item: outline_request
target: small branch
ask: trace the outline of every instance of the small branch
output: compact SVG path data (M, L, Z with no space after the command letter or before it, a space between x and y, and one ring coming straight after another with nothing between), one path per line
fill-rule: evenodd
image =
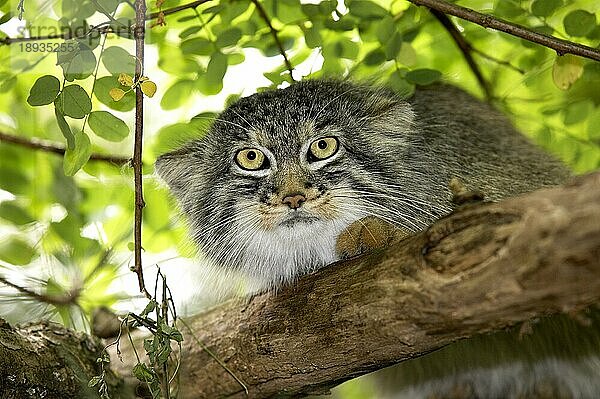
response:
M466 61L477 80L485 95L486 100L492 100L492 95L490 87L474 59L472 55L473 50L471 44L466 40L446 14L430 8L430 11L446 29L460 49Z
M552 49L556 51L559 55L570 54L576 55L598 61L600 61L600 51L591 47L576 43L533 31L522 26L488 15L477 12L471 9L452 4L439 0L407 0L415 5L422 6L469 21L484 27L504 32L509 34Z
M63 146L56 144L33 138L29 139L0 132L0 142L15 144L27 148L51 153L60 155L64 155L66 150ZM130 157L115 156L93 153L90 157L90 161L97 161L115 164L120 166L130 163Z
M23 287L11 282L5 278L0 276L0 282L18 291L22 294L37 301L56 306L72 305L76 304L78 299L80 295L81 289L76 288L68 292L63 295L50 295L40 294L27 288Z
M158 18L162 15L162 16L166 16L172 14L177 13L183 10L190 9L194 9L203 4L212 1L210 0L198 0L193 2L170 8L164 10L151 13L146 17L146 20L152 20Z
M143 103L144 95L139 84L136 87L135 118L134 149L132 162L134 173L135 197L134 230L134 266L138 279L139 289L149 300L151 297L145 287L142 265L141 253L142 249L141 242L142 214L145 203L143 197L142 166L143 124ZM145 21L146 7L145 0L135 0L136 23L135 28L136 61L135 81L138 82L143 75L144 57Z
M472 52L477 54L481 57L490 61L508 68L513 70L523 75L527 72L523 69L518 67L512 64L508 61L503 60L490 55L476 48L473 47L471 48Z
M259 14L269 28L272 36L277 46L280 53L284 59L286 67L290 74L290 76L293 80L293 71L294 69L289 60L281 42L278 35L278 31L273 27L269 18L262 4L257 0L250 0L255 6Z

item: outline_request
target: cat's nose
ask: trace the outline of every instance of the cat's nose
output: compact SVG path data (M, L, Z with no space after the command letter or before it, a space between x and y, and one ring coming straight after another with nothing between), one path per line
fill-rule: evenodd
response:
M291 209L298 209L306 200L305 196L304 196L300 194L292 194L294 195L289 195L285 197L282 201L283 203L288 205Z

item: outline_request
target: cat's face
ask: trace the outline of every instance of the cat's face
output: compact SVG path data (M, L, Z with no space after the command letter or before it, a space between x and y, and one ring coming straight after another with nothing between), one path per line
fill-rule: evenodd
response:
M201 250L219 266L240 271L264 287L275 286L336 260L334 249L337 236L351 223L368 215L377 215L394 221L394 201L385 198L393 189L388 186L408 145L413 116L409 105L387 94L347 83L318 81L309 81L294 85L286 89L262 93L239 100L220 115L204 138L174 152L160 157L157 163L158 173L169 185L189 220L192 233Z

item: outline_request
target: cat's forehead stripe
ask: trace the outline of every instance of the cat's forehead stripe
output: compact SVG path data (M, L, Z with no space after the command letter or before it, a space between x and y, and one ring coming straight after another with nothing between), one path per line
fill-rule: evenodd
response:
M301 145L305 141L318 134L314 121L310 120L306 120L295 124L276 126L271 126L264 128L257 128L249 129L247 133L250 141L257 144L265 147L269 147L275 144L278 146L283 142L290 146L295 143Z

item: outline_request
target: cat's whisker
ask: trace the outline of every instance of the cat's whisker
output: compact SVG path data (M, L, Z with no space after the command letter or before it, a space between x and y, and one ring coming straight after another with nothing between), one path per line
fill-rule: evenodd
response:
M249 132L249 129L241 125L234 122L230 121L217 117L211 117L195 116L194 119L204 119L214 121L222 122L228 124L230 124L239 128L246 132Z
M257 130L251 123L250 124L246 118L245 118L235 110L235 108L228 109L241 119L248 125L249 129L256 130ZM248 129L247 131L249 131Z
M345 203L339 207L343 207L349 205L356 208L354 209L360 210L371 216L375 216L394 225L398 226L410 231L418 231L425 227L425 225L419 225L396 212L395 212L384 206L375 202L350 196L346 197L342 196L340 197L354 200L357 202L351 202ZM391 214L389 216L380 212L375 211L374 208L378 209ZM395 218L399 217L399 219Z
M404 197L400 196L394 196L378 193L371 192L362 190L352 189L348 189L345 191L338 191L339 194L336 194L336 196L345 196L357 200L365 199L365 197L375 199L380 199L387 203L391 199L393 203L398 203L423 212L428 214L433 217L436 217L436 215L426 210L419 207L413 203L411 198ZM398 210L392 210L380 203L376 203L381 207L385 207L389 212L394 213L398 213ZM369 201L372 203L374 201Z

